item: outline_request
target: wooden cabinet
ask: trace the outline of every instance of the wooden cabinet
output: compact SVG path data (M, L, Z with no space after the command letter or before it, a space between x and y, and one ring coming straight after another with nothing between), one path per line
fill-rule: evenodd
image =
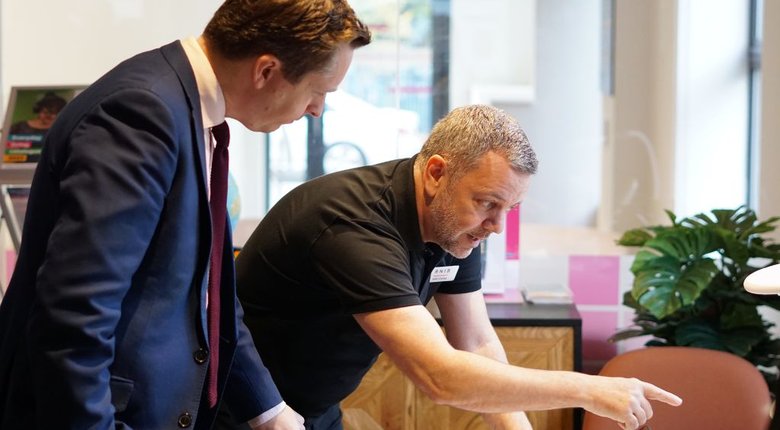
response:
M381 355L355 392L342 402L345 430L480 430L488 428L478 414L435 404L414 386L393 364L386 356ZM493 304L488 306L492 321L506 351L510 363L524 367L555 370L580 370L580 344L581 322L574 306L541 306ZM578 428L578 417L572 409L529 412L529 418L535 429L569 429Z

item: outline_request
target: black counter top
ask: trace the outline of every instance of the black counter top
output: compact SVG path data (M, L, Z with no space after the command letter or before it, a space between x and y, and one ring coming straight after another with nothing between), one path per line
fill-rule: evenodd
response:
M489 317L494 326L564 326L581 327L581 318L579 312L574 304L543 304L488 302L487 307Z

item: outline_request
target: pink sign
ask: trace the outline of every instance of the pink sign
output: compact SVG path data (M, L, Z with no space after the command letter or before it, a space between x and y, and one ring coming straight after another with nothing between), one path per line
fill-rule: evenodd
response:
M519 241L520 242L520 205L512 209L507 213L505 225L506 237L506 245L505 254L507 260L518 260L520 257Z

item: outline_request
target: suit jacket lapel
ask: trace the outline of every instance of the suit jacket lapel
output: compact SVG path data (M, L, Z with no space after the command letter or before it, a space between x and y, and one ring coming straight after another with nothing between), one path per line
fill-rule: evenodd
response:
M179 40L160 48L163 55L177 75L187 99L191 114L191 133L194 137L193 142L197 163L196 167L200 172L198 184L199 202L199 211L205 215L205 219L209 220L210 209L208 205L207 180L207 172L205 158L205 148L203 118L197 85L192 67ZM203 268L200 288L200 300L203 305L200 310L200 335L205 343L206 335L206 316L205 297L207 285L207 271L209 255L209 248L199 250L199 262ZM203 237L211 237L211 222L206 222L198 226Z
M192 133L195 138L194 144L196 145L195 152L197 155L198 167L201 172L201 180L199 186L201 194L207 197L206 183L206 173L204 131L200 100L197 85L191 65L179 41L176 41L162 47L161 50L163 55L171 65L178 77L187 98L188 103L191 110L191 121Z

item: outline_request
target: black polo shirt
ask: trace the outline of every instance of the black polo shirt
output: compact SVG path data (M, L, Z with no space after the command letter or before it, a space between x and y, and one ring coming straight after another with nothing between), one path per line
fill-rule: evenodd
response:
M413 159L403 159L330 174L305 183L290 192L269 211L238 256L236 264L238 291L245 313L244 320L252 333L256 345L286 402L305 417L317 416L353 391L381 351L355 321L352 314L426 304L435 292L461 293L479 290L481 278L479 252L474 252L464 260L456 259L436 245L422 243L417 215L413 176ZM455 280L430 284L431 273L436 266L459 266Z

